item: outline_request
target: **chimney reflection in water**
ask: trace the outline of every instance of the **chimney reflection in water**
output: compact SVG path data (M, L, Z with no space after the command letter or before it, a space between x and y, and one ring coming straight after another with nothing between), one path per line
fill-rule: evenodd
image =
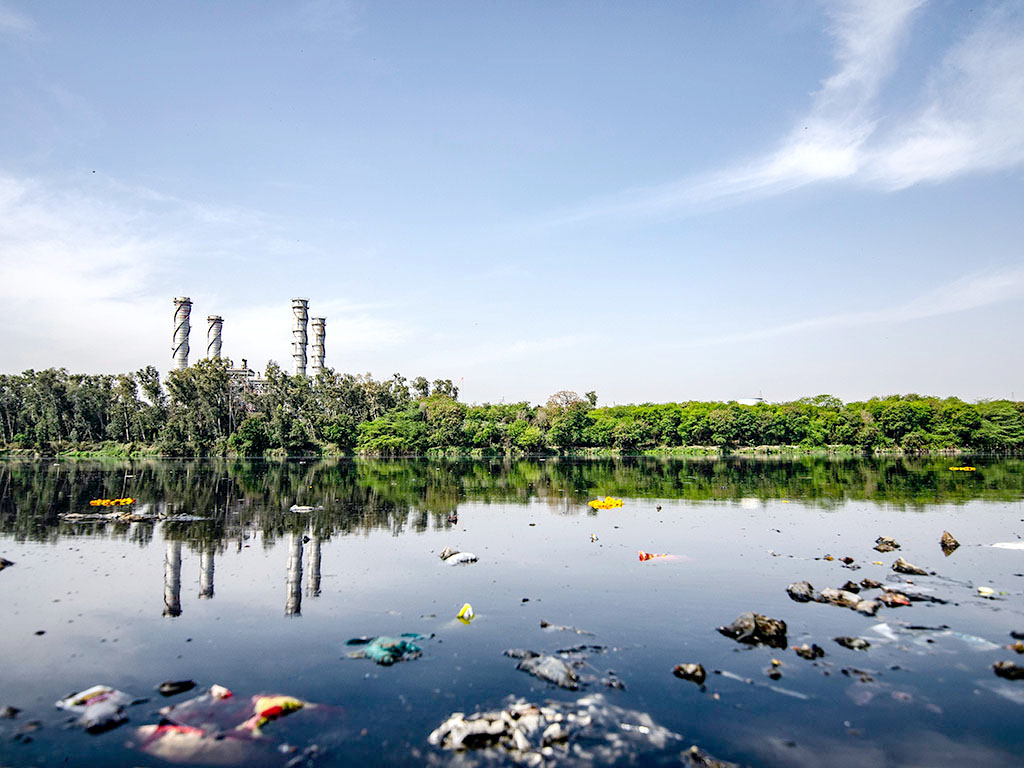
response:
M313 535L311 539L310 560L310 569L306 593L307 597L318 597L320 593L321 569L321 537Z
M285 615L301 615L302 579L302 534L292 533L290 538L287 577L287 600L285 610Z
M165 555L164 584L164 616L178 617L181 613L180 591L181 581L181 541L168 541Z
M214 595L214 545L210 543L203 547L200 554L200 564L201 570L199 599L211 599Z

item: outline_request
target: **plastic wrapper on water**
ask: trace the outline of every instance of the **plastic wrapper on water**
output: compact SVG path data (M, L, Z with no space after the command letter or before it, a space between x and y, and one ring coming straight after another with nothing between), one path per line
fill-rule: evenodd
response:
M123 708L132 702L133 698L128 694L104 685L97 685L66 697L55 704L58 708L78 714L77 724L91 732L99 732L115 727L129 719Z

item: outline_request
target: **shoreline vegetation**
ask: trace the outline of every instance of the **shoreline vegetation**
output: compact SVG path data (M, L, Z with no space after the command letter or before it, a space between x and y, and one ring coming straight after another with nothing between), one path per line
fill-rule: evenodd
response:
M458 387L449 380L408 379L398 374L383 380L325 370L315 378L288 375L271 361L261 382L232 376L230 359L204 359L181 371L171 371L163 382L154 366L119 375L70 374L66 369L30 370L18 375L0 374L0 457L228 457L276 458L326 456L476 458L496 456L788 456L799 455L1017 453L1024 450L1024 402L1005 400L966 401L910 394L845 403L827 394L781 403L690 401L597 407L597 393L557 392L543 406L526 403L468 405L458 400Z

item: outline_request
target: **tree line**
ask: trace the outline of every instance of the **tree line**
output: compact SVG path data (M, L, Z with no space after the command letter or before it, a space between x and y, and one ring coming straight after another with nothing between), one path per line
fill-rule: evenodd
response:
M384 456L423 455L435 452L473 452L484 455L528 454L609 449L627 453L701 447L725 451L770 446L789 446L804 450L902 451L908 453L950 450L1014 452L1024 449L1024 403L1000 399L969 403L955 397L941 398L909 394L845 403L833 396L821 395L784 403L684 402L597 407L597 393L557 392L542 406L527 403L468 405L458 400L458 387L449 380L408 379L398 374L384 380L326 370L313 378L289 375L271 361L261 382L232 375L229 360L203 359L184 370L170 372L162 382L154 366L118 375L69 374L65 369L30 370L18 375L0 374L0 441L5 451L31 451L43 454L84 452L145 453L180 456L347 455L356 453Z

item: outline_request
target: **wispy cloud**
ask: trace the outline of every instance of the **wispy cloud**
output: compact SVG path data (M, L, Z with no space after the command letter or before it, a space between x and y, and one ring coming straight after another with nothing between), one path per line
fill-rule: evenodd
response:
M943 63L932 76L925 105L918 114L896 130L878 147L864 153L864 176L868 180L893 189L900 189L922 182L939 181L970 172L999 170L1024 163L1024 20L1000 8L983 20L976 29L948 53Z
M224 280L211 274L212 260L252 258L260 244L280 236L279 225L255 211L196 203L148 188L97 179L86 191L0 174L0 326L7 330L0 367L5 371L60 365L83 371L129 370L151 362L162 368L170 361L171 297L182 292L193 297L192 360L205 355L206 315L215 313L225 316L224 353L238 361L244 356L256 367L272 359L290 369L291 317L287 294L272 306L237 289L223 290ZM395 318L393 308L334 299L312 305L310 314L328 316L328 364L351 352L387 348L404 340L412 331Z
M971 274L935 288L902 304L877 309L820 316L783 324L714 337L696 339L682 343L681 347L699 347L756 341L814 331L843 328L855 328L883 324L896 324L959 313L1024 298L1024 266L996 271Z
M36 25L33 19L12 9L8 6L4 4L0 4L0 33L7 33L25 37L31 36L36 30Z
M882 114L879 102L886 82L899 65L899 53L924 0L870 0L866 2L842 2L832 5L830 32L835 41L836 70L813 96L808 111L774 149L762 156L716 171L687 177L667 185L639 190L612 200L587 205L563 217L564 222L609 216L650 215L697 211L779 194L820 182L850 182L895 191L921 182L936 182L967 173L1014 167L1024 162L1024 28L1019 15L1000 7L983 14L976 27L946 54L933 69L914 109Z

